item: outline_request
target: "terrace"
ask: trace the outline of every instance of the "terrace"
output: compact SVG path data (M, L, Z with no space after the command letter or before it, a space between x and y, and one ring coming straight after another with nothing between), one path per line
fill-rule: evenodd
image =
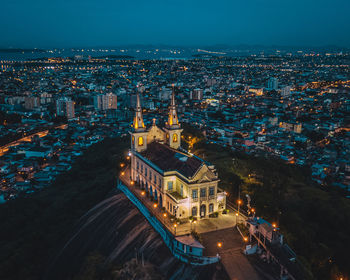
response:
M175 236L179 236L189 234L194 231L200 234L213 231L229 228L233 228L239 220L243 222L244 218L241 214L238 218L237 213L232 209L229 210L227 214L220 214L216 217L211 218L207 217L202 219L193 220L187 219L180 220L170 215L159 206L157 201L152 201L136 182L130 180L130 167L128 165L120 175L119 178L132 192L163 225ZM184 199L181 195L175 192L169 193L175 201L180 201Z

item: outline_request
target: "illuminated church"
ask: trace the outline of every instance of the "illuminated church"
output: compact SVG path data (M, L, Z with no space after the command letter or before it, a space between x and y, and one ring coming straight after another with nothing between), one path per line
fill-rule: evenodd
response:
M176 110L174 91L173 91L169 108L168 119L164 128L160 128L156 126L155 120L150 128L146 128L143 119L139 95L137 93L137 100L135 116L133 122L133 128L131 132L131 179L139 184L142 188L146 189L149 193L158 203L160 207L164 207L168 213L175 216L180 219L187 218L191 216L201 218L207 217L212 213L221 211L226 208L226 200L225 193L218 188L219 178L214 166L198 157L189 153L181 148L181 134L182 130L178 118Z

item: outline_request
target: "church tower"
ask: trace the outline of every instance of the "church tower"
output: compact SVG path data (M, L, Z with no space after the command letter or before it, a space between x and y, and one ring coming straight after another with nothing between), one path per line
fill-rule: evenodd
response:
M168 120L165 127L166 137L166 141L169 146L175 149L179 148L181 144L181 133L183 130L180 126L177 115L175 101L175 97L174 86L173 84L173 89L171 97L171 102L169 107Z
M131 149L135 151L139 152L143 151L147 149L147 137L148 131L147 133L146 128L143 121L142 110L140 102L139 92L137 92L137 100L136 105L135 116L133 122L133 129L131 133L130 131L131 137Z

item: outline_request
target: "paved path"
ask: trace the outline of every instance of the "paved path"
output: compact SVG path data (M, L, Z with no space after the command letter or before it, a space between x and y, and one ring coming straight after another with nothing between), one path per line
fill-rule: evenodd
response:
M228 228L201 234L202 239L202 243L205 248L205 255L214 255L219 254L221 258L221 261L227 273L231 279L238 280L259 280L261 279L256 271L242 252L244 245L242 238L238 232L236 228ZM222 246L220 249L218 246L218 242L221 242Z

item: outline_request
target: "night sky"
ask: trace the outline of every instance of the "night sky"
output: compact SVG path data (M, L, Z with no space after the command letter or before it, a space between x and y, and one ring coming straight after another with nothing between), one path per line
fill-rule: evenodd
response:
M316 46L335 45L343 47L350 47L350 22L349 18L350 0L226 0L182 0L178 1L158 0L49 0L1 0L0 47L38 48L57 47L89 47L104 46L108 47L131 44L161 44L191 46L204 46L220 44L234 45L245 44L253 45L306 46Z

